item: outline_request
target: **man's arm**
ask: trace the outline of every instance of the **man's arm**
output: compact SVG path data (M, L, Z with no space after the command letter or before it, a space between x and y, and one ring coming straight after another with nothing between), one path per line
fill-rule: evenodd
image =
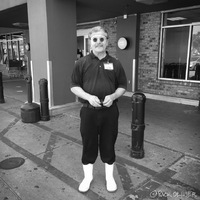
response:
M109 95L106 96L103 103L104 106L109 107L112 105L114 100L118 99L120 97L125 93L126 89L122 88L117 88L115 92L113 94Z
M97 107L101 107L101 106L100 102L101 103L98 97L94 95L91 95L83 90L82 88L78 86L75 86L71 88L72 93L73 93L77 96L83 99L88 101L92 106Z

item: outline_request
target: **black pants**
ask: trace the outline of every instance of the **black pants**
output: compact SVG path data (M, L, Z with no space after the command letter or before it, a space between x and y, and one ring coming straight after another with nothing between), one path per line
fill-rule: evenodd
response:
M118 132L118 123L119 113L118 108L116 103L114 103L111 107L98 110L90 108L82 107L80 113L81 121L80 130L82 138L83 147L82 158L82 163L85 165L90 163L92 164L96 161L98 154L98 148L100 151L100 155L102 162L110 164L113 164L115 161L115 143L117 138Z

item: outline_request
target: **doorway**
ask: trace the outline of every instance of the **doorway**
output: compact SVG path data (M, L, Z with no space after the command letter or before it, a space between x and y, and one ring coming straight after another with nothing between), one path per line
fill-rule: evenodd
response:
M88 36L89 31L90 33L91 28L89 29L85 29L77 30L77 51L78 49L82 51L83 56L85 56L90 53L89 43Z
M7 79L19 78L23 78L23 76L26 72L25 73L26 66L25 61L24 46L23 33L11 33L9 34L1 35L0 38L0 66L3 76L4 79L9 78Z

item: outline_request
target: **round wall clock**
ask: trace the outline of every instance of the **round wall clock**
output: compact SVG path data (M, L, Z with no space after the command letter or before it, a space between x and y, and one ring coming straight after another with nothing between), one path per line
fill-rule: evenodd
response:
M123 50L124 49L126 48L128 43L126 38L125 37L121 37L120 39L119 37L118 43L118 47Z

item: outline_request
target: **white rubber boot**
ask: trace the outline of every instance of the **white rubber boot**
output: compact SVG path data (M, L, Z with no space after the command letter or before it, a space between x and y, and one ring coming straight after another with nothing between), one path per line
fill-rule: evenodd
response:
M106 183L106 187L109 192L115 192L117 189L117 185L114 179L113 174L114 168L114 164L108 165L110 164L105 163L105 171Z
M79 186L78 190L83 193L88 191L90 187L90 185L93 179L93 164L86 164L88 165L83 165L84 177L84 178Z

